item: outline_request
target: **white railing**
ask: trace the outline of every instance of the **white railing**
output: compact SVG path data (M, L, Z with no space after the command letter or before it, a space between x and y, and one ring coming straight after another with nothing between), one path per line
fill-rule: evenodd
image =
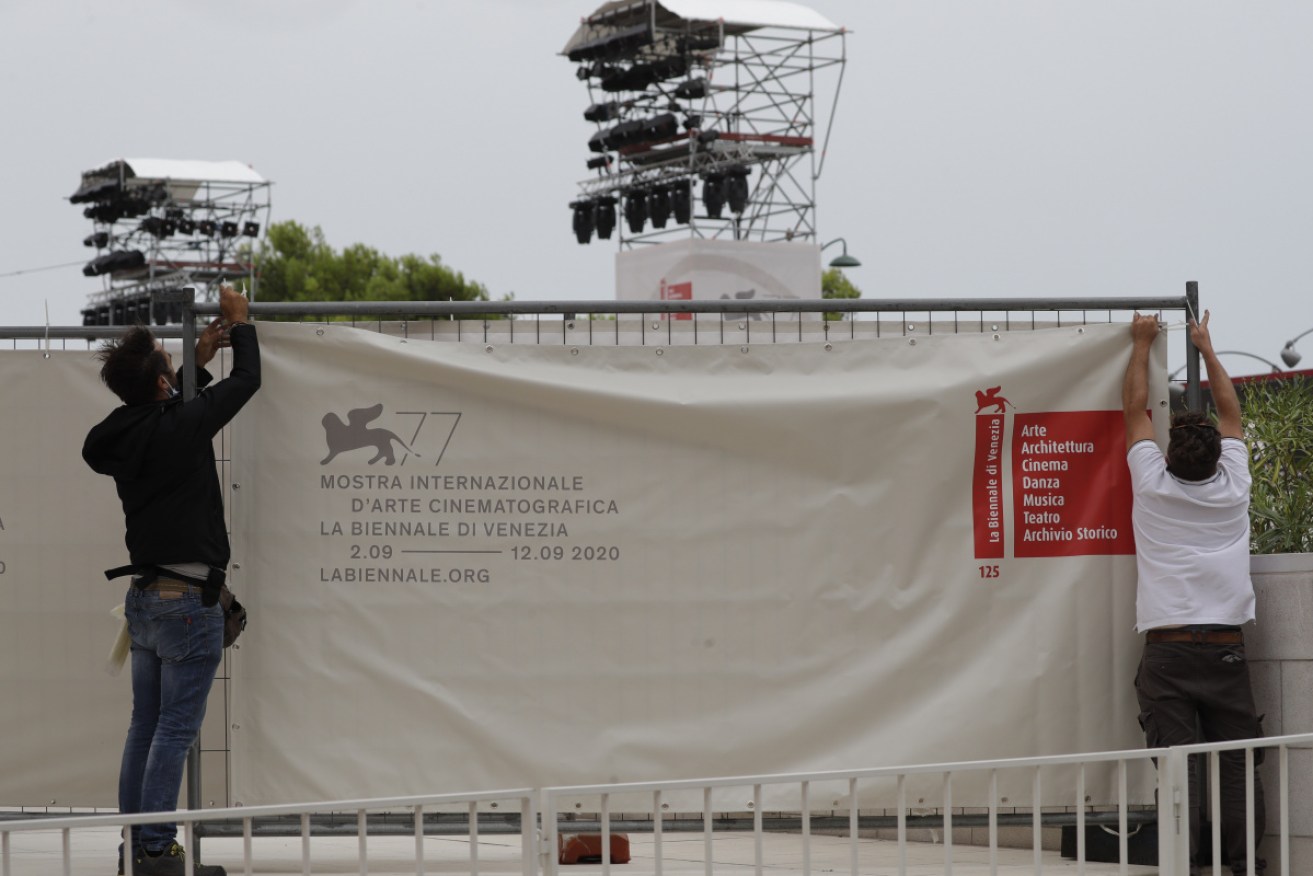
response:
M537 824L535 802L538 792L530 788L477 793L400 797L204 810L183 810L167 815L164 820L177 822L185 833L183 845L190 850L195 844L197 823L241 820L243 830L242 871L228 867L230 875L241 871L250 876L254 871L254 819L291 816L300 816L302 874L311 875L311 815L355 813L357 822L357 861L361 876L369 873L367 814L373 812L410 810L413 814L415 871L418 876L425 874L424 811L454 805L467 805L469 816L469 873L478 874L479 827L478 808L481 803L497 806L506 801L518 804L521 826ZM11 835L18 832L59 831L64 875L72 876L71 831L115 826L125 835L132 825L161 822L161 813L146 814L77 816L0 821L0 875L5 876L25 876L25 871L14 870L11 849ZM536 829L521 830L522 876L535 876L537 871ZM132 876L132 855L125 855L124 876ZM193 863L189 853L186 862L186 876L193 876Z
M1127 773L1130 763L1150 770L1147 760L1157 760L1158 874L1184 876L1188 871L1188 756L1204 755L1211 781L1211 810L1218 811L1220 751L1244 750L1247 770L1247 872L1254 873L1256 860L1254 761L1256 747L1275 752L1280 813L1277 837L1281 876L1290 876L1290 748L1313 748L1313 734L1154 749L838 771L713 778L662 782L567 786L487 792L177 812L166 817L183 825L187 845L194 844L197 824L218 821L242 822L242 872L229 865L230 873L254 873L253 822L263 818L300 816L302 873L309 874L312 815L356 813L357 861L361 875L369 873L368 812L410 811L414 816L414 873L425 874L424 812L455 805L468 807L469 873L479 873L479 806L518 805L522 876L558 876L557 851L566 802L596 799L601 836L601 874L611 876L612 802L640 795L651 802L652 864L654 876L664 874L665 795L700 793L702 802L702 857L705 874L712 876L715 842L713 792L729 788L750 788L755 872L760 876L767 867L779 868L765 857L763 800L768 791L786 790L800 801L801 876L813 873L812 812L832 807L814 805L816 786L842 784L847 788L848 871L854 876L872 868L860 860L859 813L862 786L880 780L893 783L896 818L897 873L908 873L908 781L914 777L939 777L943 873L951 876L955 862L953 828L955 823L953 777L972 773L988 777L985 803L990 874L999 873L999 774L1029 775L1033 862L1023 869L1042 875L1045 866L1042 845L1043 807L1066 806L1076 833L1076 873L1085 873L1085 828L1088 822L1085 781L1087 766L1115 764L1119 874L1128 874L1129 801ZM77 816L0 821L0 876L16 876L10 838L18 832L59 832L64 876L71 876L71 832L105 827L125 828L162 819L158 814ZM1076 769L1074 800L1045 799L1040 770L1057 766ZM1213 873L1222 876L1220 819L1212 819ZM829 859L824 869L842 871Z

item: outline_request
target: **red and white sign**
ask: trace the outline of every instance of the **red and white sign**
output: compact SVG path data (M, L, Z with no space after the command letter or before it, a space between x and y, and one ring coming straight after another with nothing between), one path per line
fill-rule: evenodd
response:
M664 276L661 281L660 292L660 300L666 301L671 300L687 301L693 299L693 285L691 281L680 283L667 283ZM671 314L671 318L685 320L691 319L692 314L688 313Z
M1121 410L1066 411L1006 414L1012 403L995 387L977 393L976 439L973 484L973 513L976 559L1005 558L1004 500L1012 506L1012 558L1126 555L1136 553L1131 523L1132 497L1125 448L1123 417ZM1005 458L1010 468L1010 478L1003 473ZM1004 497L1004 486L1010 486L1010 495Z

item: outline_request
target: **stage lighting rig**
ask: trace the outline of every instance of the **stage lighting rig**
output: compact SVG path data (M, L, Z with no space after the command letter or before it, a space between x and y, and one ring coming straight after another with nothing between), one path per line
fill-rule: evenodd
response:
M580 182L575 201L612 197L624 206L620 247L681 237L792 241L815 240L816 182L824 165L824 144L815 142L816 130L830 131L846 58L846 31L801 4L746 1L709 12L686 0L631 0L625 3L607 2L585 17L563 50L590 94L583 118L594 128L588 139L590 178Z
M156 295L188 285L197 287L204 301L215 297L219 281L243 279L254 297L257 292L254 258L257 239L270 211L270 184L244 163L236 162L181 161L154 159L118 159L83 173L79 189L69 198L72 203L85 204L84 215L94 223L93 233L83 242L98 249L113 247L84 266L84 275L103 277L101 290L90 295L83 317L101 324L121 324L126 318L163 320L181 309L155 305Z

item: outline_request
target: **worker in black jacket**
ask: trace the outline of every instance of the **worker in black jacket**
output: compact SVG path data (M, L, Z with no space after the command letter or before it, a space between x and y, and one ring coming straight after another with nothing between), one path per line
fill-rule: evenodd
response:
M223 614L216 597L231 555L212 441L260 387L259 347L246 299L225 283L220 290L221 315L202 332L196 347L198 395L186 402L180 394L181 372L174 372L170 355L144 326L135 326L100 350L102 380L124 403L88 433L82 457L96 472L112 476L124 509L130 566L118 571L135 575L124 605L132 641L133 711L121 766L118 801L122 813L176 810L186 756L199 732L215 672L223 655ZM134 873L144 876L185 873L184 852L177 842L175 822L133 826ZM204 368L220 347L230 346L234 354L230 376L216 383ZM222 867L197 865L195 876L225 876Z

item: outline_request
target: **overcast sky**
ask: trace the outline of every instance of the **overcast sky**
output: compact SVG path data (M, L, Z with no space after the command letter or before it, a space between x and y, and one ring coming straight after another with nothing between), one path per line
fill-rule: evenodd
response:
M867 298L1018 296L1180 295L1188 279L1200 281L1202 303L1214 312L1214 343L1276 360L1285 341L1313 326L1313 96L1313 2L1288 0L1252 3L1199 0L818 0L808 5L849 30L849 62L818 198L821 240L842 236L863 265L848 272ZM273 182L273 217L321 226L335 247L362 241L390 254L435 253L498 296L512 291L519 300L613 298L615 243L575 244L568 207L587 156L586 90L559 52L593 0L114 0L5 0L0 5L0 174L0 274L89 259L81 242L92 226L68 200L83 171L120 156L245 161ZM79 311L99 283L70 268L0 278L0 325L42 324L80 324ZM1223 357L1234 375L1268 370L1251 358ZM1298 346L1313 363L1313 334Z

